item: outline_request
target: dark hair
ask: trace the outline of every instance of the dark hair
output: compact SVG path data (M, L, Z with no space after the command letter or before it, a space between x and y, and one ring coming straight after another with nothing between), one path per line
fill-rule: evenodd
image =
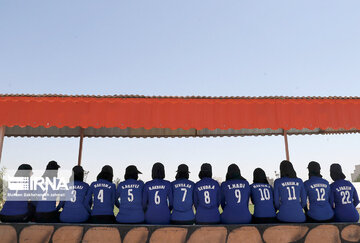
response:
M201 165L201 169L199 173L199 177L200 179L207 178L212 178L212 166L208 163L204 163Z
M79 181L83 182L84 178L84 171L82 167L83 166L74 166L72 170L72 175L71 180L74 181Z
M342 169L340 165L340 164L335 163L330 166L330 175L333 181L342 180L346 178L347 177L343 174Z
M131 165L127 167L125 172L124 179L126 180L131 179L138 180L138 174L143 174L139 171L138 171L137 167L133 165Z
M58 173L58 170L60 167L57 163L56 161L52 161L48 162L48 163L46 167L46 169L43 175L44 178L52 178L57 177Z
M291 162L287 160L283 160L280 164L280 176L281 178L285 177L292 178L297 178L296 172L295 171Z
M15 177L30 177L32 173L32 167L28 164L21 164L18 168L14 176Z
M235 164L232 164L228 166L228 170L226 176L226 181L235 179L246 180L246 179L242 177L240 171L239 167Z
M113 181L113 170L111 166L107 165L105 165L102 169L102 171L98 174L97 179L98 180L102 179L111 182Z
M308 172L309 178L309 179L314 176L318 177L322 177L322 175L320 173L321 168L319 163L314 161L312 161L308 164L308 168L309 174Z
M183 179L188 179L189 177L189 173L190 173L187 165L185 164L180 164L178 167L176 176L175 177L176 180Z
M264 170L260 168L256 168L253 173L253 183L260 183L269 184L269 182L268 181Z
M152 179L164 179L165 177L165 172L164 165L162 163L158 162L154 164L152 168Z

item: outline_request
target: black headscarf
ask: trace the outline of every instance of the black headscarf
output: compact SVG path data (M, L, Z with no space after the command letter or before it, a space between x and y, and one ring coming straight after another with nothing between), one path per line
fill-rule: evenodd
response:
M107 165L104 165L100 173L98 174L97 179L97 180L101 179L106 180L110 182L114 181L113 180L113 168L111 166Z
M162 163L158 162L154 164L152 168L152 178L155 179L164 179L165 177L165 172L164 165Z
M201 169L199 173L199 177L200 179L207 178L212 178L212 166L208 163L204 163L201 165Z
M83 182L84 178L84 171L82 167L83 166L74 166L72 170L72 175L70 181L78 181Z
M28 164L21 164L18 168L14 176L15 177L30 177L32 174L32 167Z
M253 173L253 183L260 183L269 184L265 173L263 169L259 168L256 168Z
M47 164L46 169L43 175L44 179L45 177L52 178L57 177L58 173L58 170L60 167L57 163L56 161L51 161Z
M342 169L340 165L336 163L335 163L330 166L330 175L333 181L341 180L346 178L347 177L343 174Z
M246 179L242 177L240 171L239 167L235 164L232 164L228 166L228 168L226 176L226 181L235 179L246 180Z
M297 178L296 172L295 171L291 162L286 160L283 160L280 165L280 176L281 178L285 177L292 178Z
M314 161L311 161L308 165L309 176L309 180L312 176L321 177L323 176L320 173L321 168L319 163Z
M180 164L178 167L176 176L175 177L176 180L181 179L188 179L189 177L189 172L190 174L188 166L185 164Z
M135 165L131 165L127 167L125 173L124 178L125 180L130 179L132 179L137 180L138 178L138 174L143 174L139 171L138 171L137 167Z

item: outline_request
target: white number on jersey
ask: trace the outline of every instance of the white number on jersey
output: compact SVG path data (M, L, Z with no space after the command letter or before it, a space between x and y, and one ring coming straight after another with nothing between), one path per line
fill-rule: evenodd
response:
M186 198L187 193L187 189L185 188L181 188L181 192L182 190L184 192L182 200L182 202L184 202Z
M288 191L288 196L289 194L288 199L289 200L296 200L295 187L293 186L291 186L292 192L292 196L291 193L290 187L286 187Z
M340 194L342 197L342 204L351 204L350 197L350 192L348 191L341 191Z
M132 190L134 189L128 189L128 201L131 202L134 200L134 195L133 197Z
M103 202L103 189L99 190L99 192L97 197L98 201L99 199L102 204Z
M237 202L238 203L242 202L241 201L241 191L238 189L237 189L233 192L235 193L235 197L238 199Z
M204 199L206 204L210 204L210 198L209 191L204 191Z
M156 191L155 194L154 201L156 205L159 205L160 203L160 196L158 195L159 191Z
M70 200L70 201L74 203L75 201L76 203L76 190L72 190L71 192L72 196Z
M268 188L264 188L264 189L259 188L261 198L259 199L262 201L266 200L270 200L270 192Z
M315 188L317 192L317 201L325 201L325 189L323 188Z

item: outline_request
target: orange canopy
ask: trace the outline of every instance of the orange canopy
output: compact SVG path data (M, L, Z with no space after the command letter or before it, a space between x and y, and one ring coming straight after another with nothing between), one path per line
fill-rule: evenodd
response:
M360 98L336 97L156 97L134 96L74 96L52 95L0 95L0 126L5 126L5 136L79 136L82 127L85 136L116 136L120 137L177 136L212 136L255 135L273 135L282 134L284 129L290 134L307 134L345 132L360 132Z

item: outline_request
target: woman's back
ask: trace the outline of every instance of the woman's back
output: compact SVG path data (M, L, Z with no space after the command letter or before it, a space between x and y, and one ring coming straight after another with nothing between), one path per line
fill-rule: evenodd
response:
M69 185L70 199L70 200L65 202L64 205L63 209L60 215L60 221L65 222L85 222L89 217L89 213L91 213L87 210L88 206L85 203L86 197L89 187L90 186L86 183L81 181L74 181L73 185Z
M310 179L304 182L305 189L309 200L309 210L307 213L312 219L320 221L327 220L331 219L333 217L334 213L329 202L330 198L330 188L329 184L326 180L316 176L312 176Z
M251 215L248 207L250 194L250 190L249 183L245 180L235 179L225 181L221 185L221 205L223 209L223 212L221 216L221 221L224 223L251 223Z
M119 184L117 190L117 194L116 198L120 198L119 212L116 217L116 220L121 223L140 223L144 221L144 213L142 203L142 196L144 184L142 181L133 179L127 179Z
M260 218L269 218L276 217L273 194L273 189L269 184L263 183L254 183L250 186L251 188L251 198L252 202L254 205L254 216Z
M100 179L94 182L93 182L89 188L86 198L86 205L90 202L93 195L93 207L91 213L92 216L97 215L113 215L116 193L116 188L115 184L103 179Z
M153 224L166 224L170 223L170 209L168 208L172 206L172 195L171 184L169 181L161 179L155 179L146 183L144 187L143 194L143 205L146 209L145 218L145 222Z
M194 186L195 184L191 181L187 179L179 179L172 182L173 202L173 209L171 217L171 220L176 221L189 221L194 220L195 215L194 214L192 206L193 206L193 194Z
M342 179L343 180L337 180L331 184L330 204L336 206L334 207L335 215L335 220L341 222L357 222L359 219L359 215L356 208L359 202L358 195L352 183L346 180Z
M306 219L303 209L306 205L306 194L302 180L298 178L292 178L284 177L275 180L274 187L274 198L275 206L279 211L277 217L280 221L289 222L304 222Z
M194 195L194 205L196 208L196 222L205 223L215 223L220 221L219 207L221 198L220 189L219 183L211 178L205 177L195 184Z

